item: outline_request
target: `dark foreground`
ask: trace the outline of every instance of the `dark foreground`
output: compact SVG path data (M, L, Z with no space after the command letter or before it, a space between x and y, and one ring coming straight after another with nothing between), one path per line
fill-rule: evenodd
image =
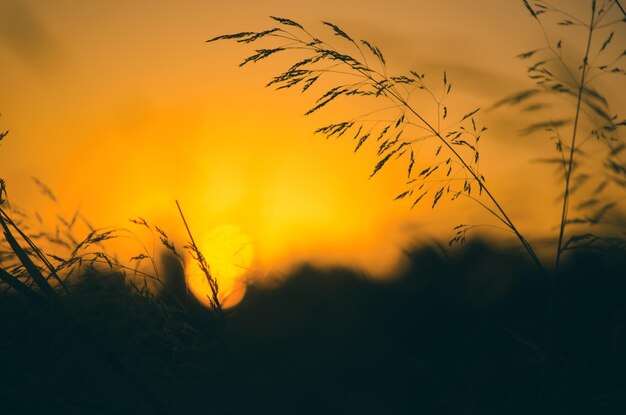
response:
M333 414L626 414L626 257L580 252L569 260L558 282L558 293L522 259L483 244L471 244L447 258L438 250L425 248L413 252L411 268L401 277L390 283L372 282L348 270L303 268L278 289L251 287L242 305L228 313L226 329L207 311L192 303L182 312L170 297L154 298L127 286L121 276L88 271L72 282L72 292L55 305L36 306L7 291L0 298L0 413L67 414ZM184 295L174 282L171 287L186 302Z

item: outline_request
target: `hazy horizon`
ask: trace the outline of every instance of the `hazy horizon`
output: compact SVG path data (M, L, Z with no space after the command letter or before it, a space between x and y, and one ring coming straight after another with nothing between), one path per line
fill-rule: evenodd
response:
M128 226L128 219L141 216L167 230L179 244L186 239L173 200L181 201L195 234L205 247L216 246L213 236L226 230L250 247L237 266L281 273L302 262L349 265L380 276L392 273L403 255L402 250L417 241L452 238L454 224L490 222L481 208L467 201L446 204L432 212L428 203L410 211L409 204L391 200L404 188L403 166L397 165L368 181L376 159L372 146L353 155L354 143L313 136L313 130L351 106L341 102L321 115L302 116L317 96L290 91L277 93L263 86L282 66L271 62L240 70L237 65L252 49L225 44L205 44L206 40L220 34L273 27L270 14L292 18L332 40L332 35L319 21L327 20L381 48L394 71L418 70L437 80L445 68L454 88L450 106L458 114L480 107L487 109L500 99L531 85L525 74L526 64L514 56L542 45L542 34L521 1L391 1L382 6L374 1L294 3L283 0L239 3L189 1L176 4L146 1L129 3L17 0L0 3L0 59L11 63L0 68L0 127L11 131L0 150L0 173L6 180L13 205L26 206L42 201L30 177L38 177L56 193L61 211L70 216L77 208L96 226ZM508 108L487 110L479 118L490 130L483 140L483 172L523 232L534 237L553 236L559 218L556 197L561 186L551 167L531 162L554 149L545 136L522 137L518 134L528 120ZM624 103L617 90L607 91L616 106ZM53 223L56 212L42 205ZM584 15L587 11L579 4L574 11Z

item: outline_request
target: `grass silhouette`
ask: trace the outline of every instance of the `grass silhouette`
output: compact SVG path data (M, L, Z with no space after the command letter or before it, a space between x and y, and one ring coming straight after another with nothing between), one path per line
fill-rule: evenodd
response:
M258 49L242 62L243 66L291 52L305 55L267 83L278 90L300 87L303 93L330 82L306 115L313 114L340 99L362 99L374 105L366 114L321 127L316 132L327 137L352 137L358 152L366 142L376 141L377 160L370 177L395 160L406 161L406 190L395 197L435 207L445 199L468 198L477 202L518 239L527 256L477 239L452 250L426 246L406 251L410 267L393 281L375 282L350 269L302 267L277 288L251 284L241 306L223 311L219 299L219 284L195 241L180 204L176 204L190 242L184 247L210 283L209 309L187 294L183 256L164 230L140 217L130 221L160 241L162 258L126 228L94 229L77 210L71 218L60 216L56 231L37 231L29 225L30 218L9 204L6 183L0 181L0 319L0 413L204 413L217 414L398 413L485 414L622 413L626 405L626 306L623 275L626 264L623 224L609 221L626 186L626 169L620 157L626 145L618 132L626 123L612 113L608 101L592 84L600 75L623 76L614 44L626 14L617 0L589 1L590 19L578 19L542 0L522 1L545 35L547 46L518 56L531 62L527 72L536 85L496 104L538 114L526 132L545 131L555 144L556 156L541 160L556 165L563 187L553 278L489 187L481 168L480 139L487 132L478 119L479 109L455 117L445 101L453 89L445 71L434 86L419 72L391 76L383 52L369 41L356 39L334 24L323 22L340 44L336 47L318 38L294 20L272 17L278 26L264 31L219 36L209 41L232 40L245 44L274 40L280 44ZM587 30L583 54L573 67L564 52L567 43L547 36L553 28L578 28ZM136 239L142 251L125 264L107 251L106 243L117 238ZM475 225L458 225L451 243L463 243ZM432 114L418 110L416 96L432 102ZM54 193L42 181L34 180L42 193L56 203ZM560 105L556 115L546 111L554 101ZM553 308L555 292L566 306ZM88 229L79 237L81 223Z
M409 270L392 282L380 283L347 269L303 267L276 288L252 285L243 303L227 315L231 339L224 343L219 335L219 323L202 305L183 314L168 300L169 296L155 297L135 290L119 272L87 269L66 281L70 293L58 295L58 305L46 304L37 309L23 296L5 293L0 304L1 370L0 407L6 413L157 413L130 383L89 347L64 310L72 311L75 320L88 329L97 344L121 362L145 388L158 398L161 413L274 414L411 412L488 414L509 413L619 413L626 400L623 372L626 368L623 281L624 257L609 258L595 253L577 251L564 262L562 289L582 325L583 332L573 325L568 315L557 311L552 317L553 335L549 344L544 340L545 317L542 306L550 301L550 285L527 258L474 239L457 250L447 253L436 247L411 250ZM593 286L587 282L590 274L596 275ZM543 392L542 410L536 410ZM180 266L167 272L182 272Z
M266 84L279 90L298 87L304 93L324 79L330 78L331 87L325 88L305 115L316 113L337 99L376 98L369 101L374 108L366 114L321 127L315 131L329 137L351 136L357 142L355 152L368 140L376 140L378 159L370 178L393 160L405 160L407 164L407 189L395 199L412 199L411 208L430 197L432 209L445 197L454 200L462 196L475 201L491 214L505 229L512 232L538 267L546 274L545 267L529 241L519 230L499 200L490 189L480 168L479 141L487 129L477 123L478 108L468 112L460 118L449 121L446 99L453 89L444 70L441 84L437 87L427 83L425 74L412 70L407 74L391 75L381 50L368 41L353 38L334 23L322 22L340 40L337 45L323 40L293 20L271 16L278 26L259 32L242 32L214 37L206 42L232 40L245 45L269 40L270 46L260 48L241 62L240 67L287 53L305 56ZM614 53L610 46L625 17L619 1L589 1L590 17L588 22L579 19L543 0L531 1L523 0L523 4L538 23L546 38L546 47L519 54L520 59L542 56L528 68L529 77L538 85L535 89L524 91L500 103L524 103L530 98L555 94L574 99L574 116L563 119L536 122L527 128L527 132L543 130L556 136L556 148L560 156L556 162L562 166L564 189L555 258L554 272L557 276L562 255L567 249L602 242L612 246L624 247L623 229L617 229L617 236L597 235L593 233L574 234L566 238L566 228L573 224L596 225L616 203L604 203L590 216L575 221L569 220L570 202L575 177L578 185L592 177L588 172L580 173L578 160L591 136L603 143L608 151L604 161L605 171L594 174L603 185L596 188L593 199L582 206L596 207L609 182L620 187L621 195L625 187L626 166L618 157L626 145L616 130L626 124L610 112L608 100L589 83L601 75L625 75L617 64L625 53L620 50L606 62L602 61L608 51ZM552 41L542 20L547 15L557 20L556 26L561 28L584 27L588 33L583 54L574 67L563 58L563 40ZM431 100L435 108L435 116L430 118L424 110L420 112L416 96ZM452 243L464 242L468 231L476 225L457 225ZM585 115L594 125L581 141L582 119ZM565 140L558 129L571 124L571 139ZM424 156L424 147L431 143L432 156ZM598 43L599 32L610 33ZM382 119L370 119L372 114L382 115ZM561 77L553 65L566 74ZM534 109L542 108L540 102Z
M9 321L9 329L14 332L28 332L29 319L45 316L44 320L35 324L39 329L50 330L61 324L62 336L68 336L73 344L67 346L77 355L70 364L108 373L105 379L123 383L126 390L125 405L139 411L159 414L170 413L152 387L148 387L126 361L111 350L106 336L121 336L126 329L117 325L130 325L131 331L138 328L132 324L139 323L148 334L149 341L159 340L163 335L170 354L189 343L186 337L191 337L191 344L207 341L202 333L217 336L212 342L224 342L225 319L218 299L218 289L216 281L211 286L214 301L209 318L203 317L203 332L196 331L193 327L199 324L190 314L189 303L182 292L172 292L161 276L154 255L143 245L144 252L130 259L137 263L134 268L124 264L106 252L103 243L119 237L125 229L92 229L83 240L77 240L72 233L79 215L77 211L70 221L58 217L65 228L63 234L57 229L55 234L39 233L31 237L11 217L7 196L6 184L3 180L0 184L0 221L6 244L0 244L0 279L5 285L3 292L3 317ZM112 411L100 394L96 394L80 385L72 383L71 388L79 391L81 399L77 401L60 399L53 394L41 397L33 407L27 405L21 409L38 413L91 410L108 412ZM182 269L175 276L184 282L183 259L164 230L154 226L161 243ZM178 202L179 211L191 238L188 248L210 282L215 281L201 252L194 242ZM41 250L34 239L45 239L67 248L69 252L65 258L59 253L49 254ZM18 309L30 305L24 314L11 315L16 301L6 289L13 289L26 300L26 304L17 303ZM47 197L56 202L53 192L39 180L34 180ZM165 300L155 297L147 281L156 282ZM139 270L139 262L149 260L153 269L153 274ZM130 221L152 231L152 227L142 218ZM18 401L7 406L10 411L21 407ZM36 350L32 353L46 355L46 349ZM70 377L76 375L73 368L68 368ZM143 347L148 349L155 346L144 342ZM204 347L202 351L214 349L213 345ZM147 365L140 371L156 369ZM17 320L17 326L11 326L10 320ZM108 333L101 326L109 324ZM76 346L88 351L75 351ZM161 368L169 369L162 361ZM137 285L138 279L143 281L143 285ZM136 314L132 318L126 312Z

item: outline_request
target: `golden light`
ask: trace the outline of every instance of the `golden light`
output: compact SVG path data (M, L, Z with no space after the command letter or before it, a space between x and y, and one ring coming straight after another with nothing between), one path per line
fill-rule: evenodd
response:
M252 263L254 256L254 251L252 241L249 235L245 233L237 226L229 224L224 224L216 227L209 232L203 241L199 243L199 247L208 262L211 274L218 281L219 289L219 300L224 308L229 308L235 306L243 299L246 289L244 278ZM196 298L206 305L209 305L210 288L205 276L195 262L190 262L187 266L187 280L189 288Z
M274 91L262 85L291 63L288 58L239 69L237 65L252 50L225 43L205 44L206 39L245 28L260 30L274 24L267 16L279 14L293 19L334 40L319 21L322 17L381 47L393 70L401 73L413 68L437 79L445 68L455 84L450 114L487 106L519 90L526 80L526 66L514 56L543 42L540 32L534 40L535 23L519 3L483 1L485 8L466 1L440 2L399 1L403 7L387 8L383 14L374 0L340 3L320 0L312 4L282 0L246 3L245 14L236 3L192 1L179 3L138 0L117 8L105 2L73 2L71 7L57 2L0 0L0 19L15 22L26 13L31 24L9 31L0 28L0 80L0 130L12 131L0 149L0 176L6 179L13 204L38 207L29 177L37 176L53 189L61 206L69 216L77 209L97 227L120 227L131 217L147 217L179 241L186 239L173 200L183 200L191 227L219 283L226 305L234 305L244 296L248 267L253 266L257 279L287 275L303 263L325 266L350 266L377 278L395 275L407 248L420 241L449 240L457 223L485 223L484 212L469 199L431 209L429 203L414 207L393 198L405 189L406 165L399 161L368 181L376 161L377 144L368 142L355 154L355 142L349 136L328 140L312 133L316 128L375 109L344 100L311 117L302 116L322 91ZM481 167L496 193L525 234L542 235L559 216L557 204L544 203L552 198L559 180L550 181L552 166L528 162L553 147L551 142L515 138L528 119L499 110L484 111L482 122L489 127L481 153ZM195 295L206 301L207 285L196 264L189 263L187 277ZM481 20L480 30L467 30L466 21ZM131 257L137 252L120 248L120 257ZM613 88L616 102L623 106L619 88Z

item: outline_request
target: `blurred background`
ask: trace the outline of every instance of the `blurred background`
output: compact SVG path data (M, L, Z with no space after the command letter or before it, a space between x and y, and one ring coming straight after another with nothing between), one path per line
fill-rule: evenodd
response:
M69 217L77 210L95 226L126 227L130 218L141 216L165 229L176 242L187 239L173 200L179 200L219 279L280 277L301 263L350 266L381 278L391 276L403 262L403 251L421 242L451 238L453 226L460 223L490 223L483 210L469 200L445 204L432 212L428 203L409 210L409 204L391 200L404 189L404 164L400 163L367 180L377 159L371 146L354 155L351 140L329 140L313 134L314 129L351 111L351 103L341 100L320 115L303 116L317 95L264 88L267 81L288 63L279 60L241 69L237 66L253 49L224 42L208 44L204 41L221 34L274 27L269 15L289 17L334 41L320 20L332 21L356 37L367 39L381 48L392 70L399 73L414 69L438 82L444 69L455 88L448 105L457 117L478 107L487 109L478 119L490 129L483 139L482 169L494 190L524 233L536 237L552 236L558 220L559 181L552 167L530 162L553 151L553 143L541 136L520 136L519 132L533 117L505 109L489 109L497 101L528 86L525 63L514 56L544 44L543 35L521 1L403 0L294 3L285 0L224 2L190 0L183 2L154 1L0 0L0 126L11 131L0 149L0 175L7 180L10 198L15 206L33 206L52 227L59 212ZM54 193L59 205L43 200L31 177L40 178ZM584 2L560 2L581 16L589 12ZM608 96L623 104L619 91L608 89ZM119 248L121 257L133 255L135 248Z

